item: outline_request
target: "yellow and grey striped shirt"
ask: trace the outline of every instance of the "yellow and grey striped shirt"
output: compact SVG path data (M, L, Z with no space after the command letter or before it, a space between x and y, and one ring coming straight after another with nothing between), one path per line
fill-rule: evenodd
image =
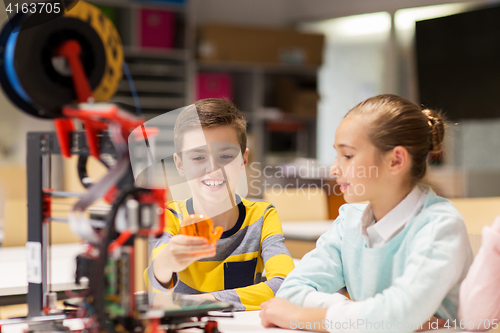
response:
M237 197L239 213L238 220L234 227L224 232L216 247L216 255L211 258L206 258L193 263L186 269L174 275L172 287L175 292L190 294L210 293L217 299L231 303L239 310L260 310L260 304L274 297L286 275L294 268L292 259L285 245L281 224L276 210L272 204L260 201L254 202ZM192 199L184 201L173 201L168 203L166 213L167 221L164 234L152 242L151 263L145 273L145 278L148 286L160 291L168 291L173 290L164 288L154 276L152 262L160 250L167 245L171 237L178 234L182 217L194 213ZM265 268L267 280L263 282L262 275Z

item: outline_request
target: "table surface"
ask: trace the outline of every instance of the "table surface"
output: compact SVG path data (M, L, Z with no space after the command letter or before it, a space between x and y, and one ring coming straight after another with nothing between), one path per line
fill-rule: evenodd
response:
M283 232L285 239L290 239L308 241L315 241L324 233L329 230L334 220L322 220L320 221L304 221L282 222Z
M0 296L26 294L28 285L27 276L27 253L25 247L8 247L6 248L0 248L0 278ZM81 244L59 244L51 246L51 252L50 277L52 291L57 291L81 288L74 283L75 278L74 276L76 264L76 256L85 251L85 246Z
M285 329L277 328L266 328L262 326L261 321L259 315L261 311L248 311L244 312L234 312L234 318L217 318L219 330L224 333L231 333L242 332L246 333L259 332L267 332L271 333L276 332L302 332L298 330ZM449 329L442 329L438 330L433 330L429 332L459 332L466 333L466 331L457 330Z
M15 247L13 248L0 248L0 272L10 272L10 274L0 274L0 296L16 294L22 294L27 292L27 270L26 251L25 247ZM58 244L51 247L51 256L52 260L51 269L52 291L73 289L77 287L74 283L75 259L78 254L85 251L85 246L80 244ZM253 332L276 332L293 331L275 328L264 328L261 324L259 315L260 311L234 312L234 318L217 318L220 331L225 333L238 332L252 333ZM285 237L298 239L315 241L319 236L330 228L332 221L305 221L301 222L287 222L283 223L283 229ZM2 327L2 333L8 333L22 332L26 327L25 323L17 325L8 325ZM73 326L75 322L67 324ZM80 325L76 322L76 326ZM437 330L440 332L445 330Z
M234 313L234 318L216 318L218 325L220 331L224 333L238 333L242 332L246 333L269 332L267 333L290 332L299 332L301 331L276 328L263 328L259 315L260 311L248 311L246 312L238 312ZM27 328L27 324L17 324L15 325L6 325L2 326L2 333L20 333ZM64 324L73 329L81 329L81 322L77 319L73 319L71 320L66 320ZM186 330L183 330L184 333L199 333L201 330L193 329ZM431 332L458 332L458 330L447 330L444 329L440 330L435 330ZM223 313L223 315L227 315L227 313ZM467 331L459 331L465 333Z

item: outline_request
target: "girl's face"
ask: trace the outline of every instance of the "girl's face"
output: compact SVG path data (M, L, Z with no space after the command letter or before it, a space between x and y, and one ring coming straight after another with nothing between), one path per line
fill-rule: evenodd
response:
M337 177L337 181L347 203L352 203L366 201L372 201L380 191L380 187L384 186L381 176L383 176L379 161L377 148L371 143L368 137L369 122L363 118L358 116L347 116L341 123L337 129L335 136L334 148L337 152L337 156L334 163L330 169L331 174Z

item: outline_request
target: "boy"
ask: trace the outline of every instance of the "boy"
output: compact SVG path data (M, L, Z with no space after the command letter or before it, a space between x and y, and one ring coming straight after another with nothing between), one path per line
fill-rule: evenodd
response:
M167 222L163 236L154 241L151 264L145 273L146 280L154 290L163 291L173 290L185 294L196 294L204 298L232 303L237 310L259 310L261 303L274 297L284 278L295 266L285 245L280 222L275 208L267 202L252 202L242 198L235 193L240 175L248 161L248 149L246 145L246 122L243 115L231 102L219 99L205 99L194 103L195 108L186 108L178 116L174 130L175 155L174 160L179 175L186 178L192 197L186 200L168 202L166 213ZM216 226L222 226L224 231L216 246L209 245L204 238L179 235L179 229L183 218L190 214L202 214L211 218ZM261 282L262 273L265 268L267 281Z

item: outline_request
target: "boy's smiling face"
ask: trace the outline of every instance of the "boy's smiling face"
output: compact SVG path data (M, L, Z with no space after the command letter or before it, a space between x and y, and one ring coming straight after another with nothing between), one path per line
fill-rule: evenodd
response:
M235 190L238 183L240 172L245 170L245 166L248 160L248 148L242 156L236 130L231 125L224 125L210 128L198 129L192 130L185 133L183 139L182 154L174 154L174 160L180 175L185 176L191 189L193 195L206 202L216 204L228 199L230 196L234 198Z

